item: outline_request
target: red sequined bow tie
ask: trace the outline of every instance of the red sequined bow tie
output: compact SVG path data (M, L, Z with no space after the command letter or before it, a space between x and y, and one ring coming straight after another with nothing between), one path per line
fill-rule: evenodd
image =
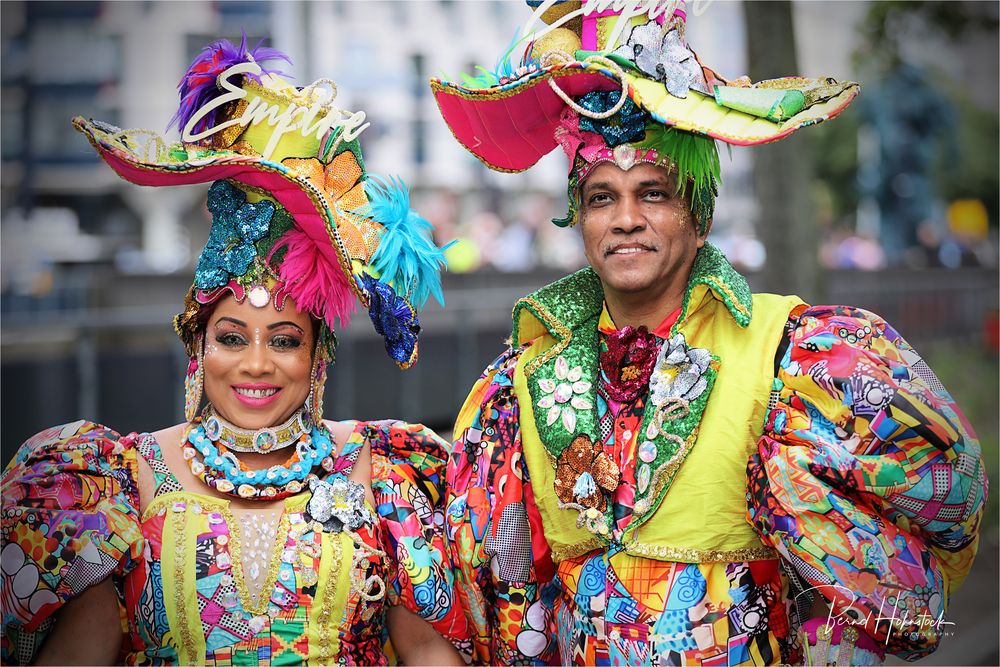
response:
M604 334L607 349L600 354L600 366L607 380L603 386L610 399L623 403L633 402L642 393L647 390L649 380L658 352L658 340L644 325L637 329L627 326L612 333Z

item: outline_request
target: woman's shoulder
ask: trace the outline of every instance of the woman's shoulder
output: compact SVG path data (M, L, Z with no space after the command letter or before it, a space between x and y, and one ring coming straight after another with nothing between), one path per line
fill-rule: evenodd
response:
M2 519L4 573L12 572L15 583L10 596L11 606L4 605L4 627L11 625L32 632L76 592L114 572L124 575L139 563L144 543L138 519L138 497L135 450L128 438L95 422L82 420L42 430L24 443L3 474L4 513Z
M441 497L449 451L448 443L430 429L422 425L393 419L353 422L352 440L370 445L373 489L377 496L388 493L394 496L411 496L415 493L426 496L435 502Z
M132 449L132 441L128 438L123 438L119 432L95 422L87 420L79 420L44 429L23 442L8 467L8 472L16 468L54 459L64 462L75 460L86 461L98 465L108 465L116 463Z
M370 445L373 459L382 458L395 464L426 465L436 466L447 460L450 449L449 444L433 430L421 424L417 424L395 419L384 419L380 420L356 422L353 430Z

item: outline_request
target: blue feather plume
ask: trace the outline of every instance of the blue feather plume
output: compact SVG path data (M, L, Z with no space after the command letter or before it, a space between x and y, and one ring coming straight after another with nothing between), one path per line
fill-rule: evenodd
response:
M380 280L391 285L401 295L405 297L419 310L432 295L443 307L444 302L440 281L440 270L447 267L443 249L436 246L431 237L432 225L410 208L409 192L407 186L400 179L393 177L386 179L370 174L364 184L369 203L353 212L358 215L369 218L384 226L385 230L371 259L371 265L380 274Z

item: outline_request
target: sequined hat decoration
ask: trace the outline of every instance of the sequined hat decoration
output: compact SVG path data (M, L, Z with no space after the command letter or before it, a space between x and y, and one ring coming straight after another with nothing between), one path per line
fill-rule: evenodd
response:
M834 117L846 108L860 90L856 82L790 77L753 83L746 77L728 81L703 63L688 45L685 34L687 15L684 0L637 0L610 3L606 0L527 0L535 12L493 70L456 82L434 77L430 84L442 116L460 143L489 168L504 172L522 172L560 145L570 158L569 215L555 224L570 225L577 221L576 189L595 165L611 161L623 168L650 161L677 171L678 189L690 194L692 209L706 232L719 180L716 141L737 145L753 145L779 140L800 129ZM519 64L513 62L515 47L526 47Z
M386 338L386 351L404 369L417 360L418 310L431 295L443 304L439 275L445 264L442 250L431 240L431 225L409 208L409 189L399 179L382 179L366 172L358 138L368 126L364 113L338 108L336 83L324 78L300 89L291 85L266 63L290 60L278 50L262 47L248 48L245 34L239 46L223 39L204 47L178 85L181 103L172 121L181 130L181 141L170 143L147 130L123 130L98 121L75 117L74 126L86 135L103 159L124 179L140 185L161 186L211 182L207 204L213 220L208 240L199 257L194 281L183 310L175 319L175 328L192 356L202 308L227 294L260 308L270 303L280 310L288 298L320 321L324 356L332 359L333 329L346 323L359 302L385 330L407 329L411 336Z

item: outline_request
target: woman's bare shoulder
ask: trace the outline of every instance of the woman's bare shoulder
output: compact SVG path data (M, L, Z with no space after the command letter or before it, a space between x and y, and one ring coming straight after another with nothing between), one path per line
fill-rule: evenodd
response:
M160 445L161 449L179 445L184 430L188 424L185 422L154 431L149 433L156 441Z

